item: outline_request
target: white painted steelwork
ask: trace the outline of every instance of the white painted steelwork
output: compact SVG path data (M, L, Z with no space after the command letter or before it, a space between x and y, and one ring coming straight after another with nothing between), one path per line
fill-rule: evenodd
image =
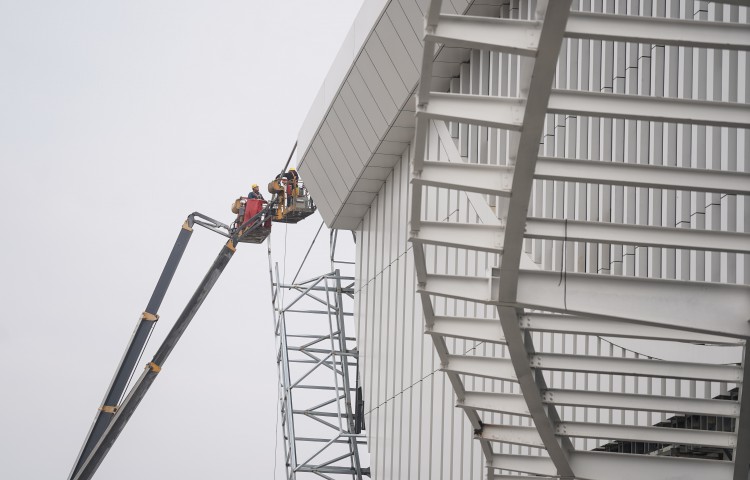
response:
M346 330L352 326L351 302L353 278L342 275L334 258L336 247L336 232L332 231L330 247L331 272L312 278L298 281L296 276L287 284L279 274L277 264L273 264L269 245L268 254L277 351L280 421L283 438L286 479L293 480L316 478L361 480L369 475L369 467L363 465L360 450L365 444L364 435L361 431L361 406L356 402L359 397L356 376L358 365L358 353L355 340Z
M518 10L499 20L441 14L441 0L433 0L425 14L424 45L411 166L409 235L422 314L441 366L476 437L490 476L516 473L573 478L730 478L746 480L750 461L750 398L741 389L748 380L746 339L750 338L750 245L748 164L750 115L747 71L750 36L747 8L702 2L620 2L602 7L601 2L576 2L558 1L518 2ZM476 48L447 93L433 89L437 43L443 47ZM666 355L679 355L683 342L704 350L706 356L669 360L647 357L607 342L597 335L664 342ZM662 457L684 447L705 459ZM717 345L724 345L734 362L726 364L713 357ZM612 454L625 444L641 455ZM379 230L365 217L362 232Z

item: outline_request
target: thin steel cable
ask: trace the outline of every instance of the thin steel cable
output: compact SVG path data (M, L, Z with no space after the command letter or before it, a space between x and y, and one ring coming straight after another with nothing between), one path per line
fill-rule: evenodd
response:
M396 393L368 411L363 414L367 415L389 402L408 390L409 390L429 377L433 375L439 371L441 367L439 367L421 378L407 387ZM486 342L484 341L480 341L475 345L464 352L464 355L474 350Z
M140 351L138 359L135 364L137 366L141 361L144 352L148 344L154 329L155 324L150 330L146 340L143 346ZM133 368L127 383L119 399L118 400L117 405L120 404L124 396L128 393L128 389L134 375L136 368Z
M307 258L311 251L324 224L324 221L321 221L319 228L312 241L309 247L307 252L304 257L291 283L294 284Z

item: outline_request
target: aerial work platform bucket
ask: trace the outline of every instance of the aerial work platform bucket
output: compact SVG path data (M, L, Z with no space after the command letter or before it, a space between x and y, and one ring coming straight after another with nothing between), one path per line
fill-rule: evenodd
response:
M299 181L296 190L291 187L287 188L287 193L283 205L276 205L272 210L271 217L273 222L288 223L294 224L311 215L318 209L302 182Z
M246 225L245 224L261 213L268 203L264 200L252 199L241 197L234 204L237 208L238 218L236 222L238 228L245 225L240 232L238 238L239 242L260 244L267 238L271 231L271 220L267 214L262 214Z

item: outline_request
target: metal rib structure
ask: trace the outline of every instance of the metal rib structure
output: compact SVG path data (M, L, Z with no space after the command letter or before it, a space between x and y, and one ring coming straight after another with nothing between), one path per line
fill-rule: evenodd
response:
M492 476L527 474L540 478L611 478L607 472L626 471L630 478L657 479L683 471L697 478L747 479L750 460L750 395L745 395L750 331L750 272L739 259L750 253L750 236L739 212L750 205L747 153L750 106L737 97L737 53L750 51L748 24L737 23L739 7L720 8L712 21L644 16L637 2L625 2L610 11L583 12L585 1L571 10L571 1L521 2L512 18L495 19L441 14L441 0L432 0L426 18L413 156L410 236L426 328L461 408L471 423ZM501 59L490 72L501 91L482 86L471 94L431 92L434 52L438 46L479 49ZM462 221L426 217L431 197L454 194L457 203L467 202L474 213ZM459 277L437 264L447 248L468 258L486 258L487 270ZM468 163L453 134L467 128L485 150L479 163ZM580 56L613 57L585 80L579 77ZM613 339L662 346L665 359L614 345ZM650 56L679 56L682 66L667 70ZM477 345L500 345L496 355L477 354ZM449 311L448 302L462 302L464 315ZM472 349L457 348L456 338L471 341ZM710 83L703 71L714 61ZM719 359L718 350L734 359L728 363Z

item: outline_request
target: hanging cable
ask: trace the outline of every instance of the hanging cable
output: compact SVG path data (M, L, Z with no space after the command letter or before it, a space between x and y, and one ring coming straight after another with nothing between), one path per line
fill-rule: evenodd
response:
M152 327L148 334L143 346L139 354L138 359L135 363L135 365L140 364L143 354L148 344L154 329ZM118 400L117 404L119 405L124 397L128 393L128 389L136 370L135 367L131 372L128 380L122 394Z
M367 415L394 399L403 393L409 390L429 377L440 371L440 367L435 369L407 387L396 393L368 411L363 415ZM475 345L467 350L463 354L465 355L487 342L481 341Z
M317 232L314 237L301 263L299 268L296 273L291 283L294 284L305 262L309 255L322 228L324 224L324 221L322 221L319 227Z

